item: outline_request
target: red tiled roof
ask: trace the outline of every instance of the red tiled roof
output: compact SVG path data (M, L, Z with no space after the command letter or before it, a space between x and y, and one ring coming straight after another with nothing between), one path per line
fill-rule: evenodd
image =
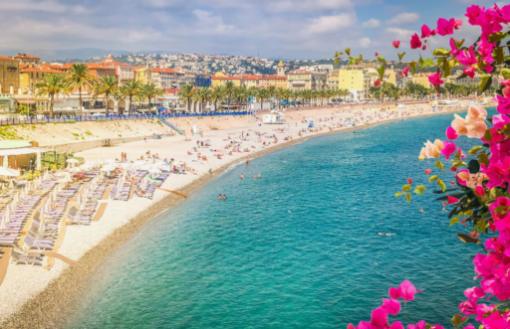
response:
M169 73L167 74L179 73L179 71L177 69L173 68L164 68L156 67L158 68L153 68L152 67L151 72L156 73Z
M274 75L265 75L247 74L243 74L245 75L224 76L214 76L213 75L212 80L217 80L221 81L225 80L229 81L234 80L251 81L270 80L278 80L282 81L288 79L284 76Z
M13 57L16 59L35 59L39 60L40 58L37 56L25 53L19 53L15 56Z

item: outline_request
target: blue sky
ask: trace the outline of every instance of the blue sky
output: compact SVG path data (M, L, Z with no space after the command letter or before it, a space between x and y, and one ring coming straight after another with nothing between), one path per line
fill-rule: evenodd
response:
M471 3L487 5L492 1L446 0L424 0L418 1L400 0L77 0L0 0L0 28L2 32L1 52L17 50L38 53L45 53L60 49L94 48L108 50L190 52L221 54L257 55L275 58L330 58L335 50L350 46L358 52L372 54L376 50L389 54L391 40L399 38L407 41L411 32L418 29L423 22L432 24L441 15L462 17L466 6ZM469 35L473 33L468 29L463 34Z

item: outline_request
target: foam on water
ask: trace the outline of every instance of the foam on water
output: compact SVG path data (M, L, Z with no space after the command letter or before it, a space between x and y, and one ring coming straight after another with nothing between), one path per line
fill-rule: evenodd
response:
M236 167L212 182L181 205L150 223L130 241L108 259L93 279L94 283L68 328L343 328L347 323L368 318L370 309L378 304L389 286L408 278L424 291L416 302L405 305L402 320L424 319L447 324L462 296L462 290L472 284L471 258L477 249L461 244L455 237L456 228L450 228L446 214L430 196L410 205L393 197L407 177L421 177L425 167L416 160L419 148L423 140L442 136L451 115L384 125L361 131L317 138ZM227 202L220 202L215 198L221 192L229 196ZM243 182L238 178L242 172L247 177ZM260 172L262 179L251 179Z

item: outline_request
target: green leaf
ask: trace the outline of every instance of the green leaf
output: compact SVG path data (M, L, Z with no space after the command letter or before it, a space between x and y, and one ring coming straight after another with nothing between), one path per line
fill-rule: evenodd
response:
M403 192L397 192L394 194L396 198L398 198L402 196L403 194Z
M409 203L410 203L412 199L412 195L410 193L406 193L405 196L406 201Z
M443 180L439 179L438 178L437 183L438 185L442 191L443 192L445 192L447 188L447 187Z
M449 56L450 52L450 51L444 48L437 48L433 50L433 55L437 57L445 57Z
M444 165L440 160L436 160L435 165L438 169L443 170L444 170L445 166Z
M458 233L457 235L460 240L465 243L478 243L479 241L479 240L472 237L464 233Z
M400 62L402 61L406 54L406 52L401 52L397 54L398 58Z
M460 314L456 314L452 317L451 321L453 326L455 327L459 327L466 323L469 318L461 315Z
M426 186L424 185L419 185L415 187L414 193L417 195L422 195L426 190Z
M380 80L381 78L381 81L384 77L385 70L385 66L383 65L381 65L381 66L377 68L378 76Z
M494 50L496 62L498 64L502 64L504 61L504 51L502 47L496 47L496 49Z
M481 164L488 165L489 161L488 155L486 153L482 153L478 155L478 160Z
M346 48L344 51L346 55L347 54L349 57L351 54L351 49L350 48Z
M471 155L475 155L480 151L484 148L483 147L478 145L473 147L467 152Z
M403 184L402 191L407 192L411 191L412 188L410 184L405 184L404 186Z
M480 81L479 90L481 93L485 92L490 86L492 82L492 77L488 75L484 75L480 77Z
M510 79L510 68L502 68L500 72L501 72L501 73L505 80L506 79Z
M458 223L460 219L458 218L460 217L453 217L450 221L450 226L452 226Z
M437 175L433 175L429 177L428 181L431 183L435 181L439 178Z

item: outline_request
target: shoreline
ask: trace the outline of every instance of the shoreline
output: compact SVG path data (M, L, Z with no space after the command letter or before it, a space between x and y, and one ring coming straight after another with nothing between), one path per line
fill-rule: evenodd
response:
M78 307L81 294L90 284L90 274L103 264L106 258L130 239L143 226L157 217L167 212L186 199L174 194L169 194L154 202L128 221L103 238L80 257L75 265L67 268L40 293L30 299L9 317L5 318L1 328L33 328L62 327L67 323L65 315L73 312ZM315 132L311 134L273 145L267 148L247 154L237 159L230 160L213 170L210 174L206 174L196 177L189 183L180 188L179 191L189 195L199 190L213 179L221 175L231 168L235 167L247 160L258 158L318 137L367 129L380 125L413 119L442 115L459 111L459 106L446 110L435 112L418 113L404 117L392 118L354 127L343 127L326 131Z

